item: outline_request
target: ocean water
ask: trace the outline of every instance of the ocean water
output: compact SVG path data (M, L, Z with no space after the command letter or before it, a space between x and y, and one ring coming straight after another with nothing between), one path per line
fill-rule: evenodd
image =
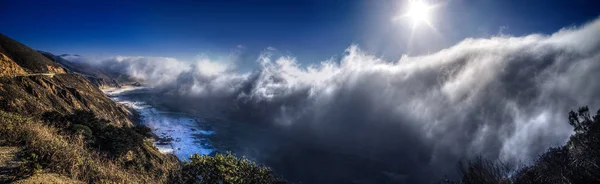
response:
M109 89L103 91L114 101L137 111L140 116L140 123L150 128L159 138L155 141L155 145L161 153L171 153L176 155L182 160L196 153L206 155L216 152L209 139L214 133L210 125L200 117L194 117L178 112L170 111L167 109L161 109L151 106L147 102L135 96L143 93L144 87L128 87L130 88Z
M306 136L283 129L265 126L259 122L248 122L232 121L227 115L186 111L185 107L176 107L162 96L152 93L150 89L142 87L119 88L103 90L112 100L136 110L140 116L140 123L152 129L159 138L172 140L167 142L156 140L155 145L162 153L171 153L183 160L196 153L206 155L227 152L244 157L271 168L275 174L282 177L291 182L312 183L398 183L395 178L401 177L386 172L391 169L384 164L375 162L368 158L358 156L341 151L334 148L321 145L318 141L306 141Z

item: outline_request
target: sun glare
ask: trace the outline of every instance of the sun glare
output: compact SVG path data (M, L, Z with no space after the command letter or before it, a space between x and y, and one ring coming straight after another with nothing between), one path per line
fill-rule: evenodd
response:
M422 1L411 1L409 7L408 14L407 12L406 16L410 17L415 25L422 23L426 23L429 24L429 17L431 6L430 6L426 3Z
M424 0L408 0L407 4L404 4L406 8L402 11L403 13L402 14L397 16L392 19L393 21L397 21L401 19L410 19L412 22L412 28L415 29L418 25L423 24L425 24L432 28L431 22L432 14L434 10L437 6L437 4L429 4Z
M427 33L432 33L441 38L441 34L437 31L436 27L432 24L433 20L432 20L435 12L442 4L439 3L431 4L426 0L401 0L405 2L400 3L401 7L400 12L396 16L392 18L392 21L401 25L410 25L405 27L411 27L410 35L407 41L407 45L411 45L415 33L419 32L423 33L423 31L417 31L417 28L424 25L430 29Z

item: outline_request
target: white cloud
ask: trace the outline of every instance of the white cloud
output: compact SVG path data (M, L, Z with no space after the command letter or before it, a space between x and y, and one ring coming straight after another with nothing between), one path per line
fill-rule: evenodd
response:
M356 46L350 46L339 61L330 60L306 67L300 67L295 58L287 56L273 58L274 48L267 48L258 60L261 67L259 72L240 74L217 62L202 60L192 65L170 58L118 57L114 59L127 74L147 81L158 89L187 98L196 99L193 103L218 103L233 107L227 109L260 116L278 125L286 126L288 131L296 131L306 135L303 139L336 149L341 152L363 156L391 164L403 159L412 159L420 165L417 170L412 166L400 167L392 172L411 175L414 181L426 181L431 178L421 176L425 174L441 174L447 170L452 170L457 159L476 155L516 162L533 158L550 146L563 144L571 132L566 116L568 110L584 105L600 108L600 85L592 80L600 78L600 20L578 28L564 29L552 35L531 35L520 37L502 36L483 39L467 39L447 49L428 55L413 57L404 56L397 62L386 61L363 51ZM390 153L398 156L389 158Z

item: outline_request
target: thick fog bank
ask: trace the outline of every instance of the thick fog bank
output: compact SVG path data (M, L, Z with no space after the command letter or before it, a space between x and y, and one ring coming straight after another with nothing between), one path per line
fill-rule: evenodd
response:
M97 58L73 57L68 59L91 62L145 81L158 92L174 99L174 105L234 113L239 117L250 117L272 124L280 131L305 145L369 161L378 173L393 180L403 180L411 183L431 181L455 169L457 160L479 155L493 159L497 158L514 163L531 160L549 147L564 144L571 132L567 119L567 111L587 104L594 108L600 107L600 83L594 80L600 79L600 19L578 28L566 28L551 35L534 34L521 37L503 36L481 39L467 39L454 46L432 54L412 57L403 57L397 61L386 61L363 51L357 46L350 46L339 60L329 60L313 66L301 67L292 56L274 57L271 49L266 50L257 61L261 69L253 73L236 73L233 64L224 65L217 61L201 60L191 64L170 58L131 57ZM276 158L287 152L279 150L265 154ZM301 160L286 164L303 164Z

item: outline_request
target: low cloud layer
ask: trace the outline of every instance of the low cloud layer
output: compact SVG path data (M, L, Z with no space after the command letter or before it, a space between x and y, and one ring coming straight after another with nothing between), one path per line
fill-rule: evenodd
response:
M384 175L411 183L432 181L432 175L440 176L453 170L458 160L480 155L486 158L503 160L514 163L529 161L550 147L563 144L571 133L567 120L567 112L580 106L600 107L600 84L593 80L600 78L600 19L579 28L566 28L551 35L501 36L483 39L467 39L451 47L429 55L402 58L397 61L387 61L360 50L358 46L349 47L340 60L329 60L313 66L301 67L293 57L274 57L270 49L265 51L258 60L261 69L252 73L236 73L232 66L209 60L200 60L191 64L170 58L124 57L98 59L76 58L71 59L92 62L145 81L161 93L188 102L189 107L214 109L237 113L242 117L252 117L274 125L303 141L318 147L371 160L382 165Z

